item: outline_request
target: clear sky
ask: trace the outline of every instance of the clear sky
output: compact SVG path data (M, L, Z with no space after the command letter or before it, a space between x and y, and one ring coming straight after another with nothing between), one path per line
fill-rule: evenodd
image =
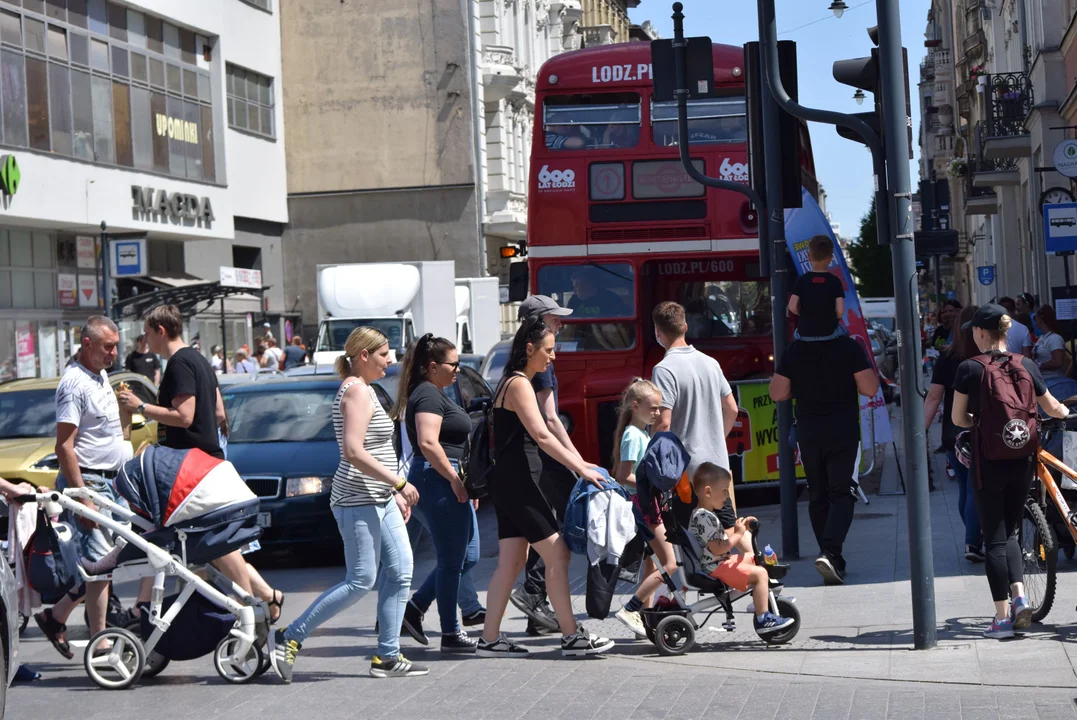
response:
M852 100L853 89L834 81L832 73L832 61L869 55L872 45L865 29L876 24L875 0L845 0L849 8L839 20L829 11L830 0L775 0L779 39L797 41L799 101L802 105L850 113L868 111L872 106L871 94L861 107ZM812 123L810 129L818 179L826 188L828 208L840 224L843 237L852 238L858 234L860 219L869 206L872 194L870 154L864 146L839 137L832 126ZM682 0L685 14L685 35L707 35L715 42L737 45L759 38L756 5L753 0ZM903 45L908 48L913 127L914 154L919 158L919 150L916 146L920 115L918 97L919 65L925 54L924 37L929 0L900 0ZM630 19L637 24L649 19L663 38L672 38L672 0L643 0L639 7L630 11ZM917 160L909 161L913 192L918 182Z

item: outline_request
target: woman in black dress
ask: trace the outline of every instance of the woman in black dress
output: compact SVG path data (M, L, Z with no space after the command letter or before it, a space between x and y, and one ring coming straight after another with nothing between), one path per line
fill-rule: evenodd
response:
M488 657L520 657L528 655L528 649L515 644L500 633L500 626L515 579L524 568L529 546L533 546L545 562L548 593L562 633L561 647L563 657L604 653L615 644L610 640L592 635L578 627L572 610L568 576L569 551L561 537L554 514L538 485L542 467L538 452L539 447L554 459L592 483L601 484L602 475L564 448L547 428L530 381L536 374L545 370L554 358L554 334L538 317L525 322L516 334L509 359L494 398L493 422L495 466L491 473L491 495L498 522L499 550L498 566L488 586L486 619L477 654Z

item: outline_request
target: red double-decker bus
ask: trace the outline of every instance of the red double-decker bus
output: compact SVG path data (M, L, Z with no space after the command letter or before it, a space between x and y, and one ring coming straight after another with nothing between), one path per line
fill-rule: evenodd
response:
M757 217L742 194L706 188L691 180L679 162L676 104L653 102L649 44L629 43L560 54L545 63L538 74L534 139L531 154L527 245L531 293L547 294L574 311L558 337L557 364L561 413L567 417L575 443L589 460L609 465L616 422L615 408L623 388L634 376L648 376L664 352L654 339L651 311L660 301L675 300L687 308L688 342L718 359L730 380L769 376L773 369L769 281L759 273ZM692 163L703 173L732 181L749 182L743 48L714 44L713 62L718 98L689 102L689 130ZM801 127L803 184L814 192L817 186L806 128Z

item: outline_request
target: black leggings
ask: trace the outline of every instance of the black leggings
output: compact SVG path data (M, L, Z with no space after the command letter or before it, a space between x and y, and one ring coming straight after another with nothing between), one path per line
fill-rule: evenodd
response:
M976 508L979 515L986 547L986 570L993 601L1003 601L1009 599L1011 583L1023 582L1023 564L1017 534L1031 480L1029 461L990 461L991 471L983 477L982 487L978 487L975 463L970 471Z

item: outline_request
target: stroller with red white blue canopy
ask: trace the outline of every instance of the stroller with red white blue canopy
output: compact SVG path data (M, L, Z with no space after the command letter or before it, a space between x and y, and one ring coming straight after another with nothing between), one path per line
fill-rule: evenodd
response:
M152 601L142 604L141 628L107 628L91 637L83 659L87 673L96 684L107 689L125 689L143 677L155 676L172 660L186 660L212 653L218 675L232 683L247 682L268 670L268 609L263 601L248 594L208 563L249 544L261 534L256 524L258 500L232 466L197 449L181 450L152 446L124 466L115 479L116 490L130 505L126 508L86 488L71 488L27 497L41 503L54 501L76 516L87 518L114 534L117 547L104 560L79 569L85 580L121 582L153 577ZM165 597L165 584L168 577L175 577L179 593ZM112 513L111 519L82 504L83 498Z

